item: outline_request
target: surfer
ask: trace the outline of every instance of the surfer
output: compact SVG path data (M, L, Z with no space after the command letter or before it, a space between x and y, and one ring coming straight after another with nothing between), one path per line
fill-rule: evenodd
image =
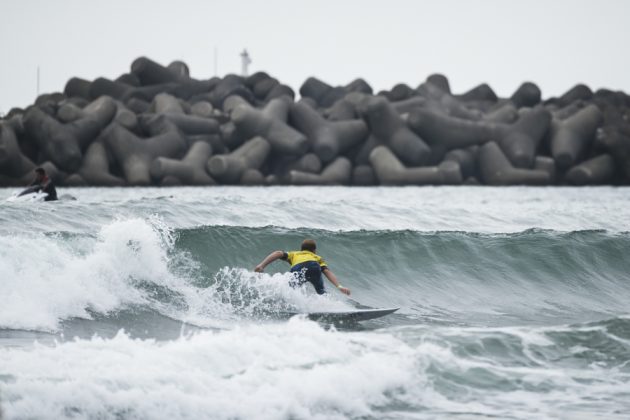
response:
M312 284L318 294L324 294L325 292L323 281L321 276L322 272L330 282L341 292L347 295L351 293L349 289L341 285L334 274L329 268L324 260L320 256L316 254L316 242L311 239L306 239L302 242L300 251L292 251L288 252L282 251L275 251L270 254L259 264L254 269L255 272L263 272L265 267L275 260L281 259L288 262L291 265L290 272L294 274L294 279L291 284L293 287L301 285L308 281Z
M33 190L38 192L41 191L48 194L47 195L44 200L47 201L53 201L58 200L57 193L54 185L51 180L46 173L45 169L41 167L37 167L35 171L36 176L34 181L29 185Z

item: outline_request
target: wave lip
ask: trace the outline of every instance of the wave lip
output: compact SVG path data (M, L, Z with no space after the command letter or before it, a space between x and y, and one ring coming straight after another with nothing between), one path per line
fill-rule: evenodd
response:
M105 313L132 305L143 305L150 297L137 286L142 279L150 279L152 283L173 284L175 280L168 267L168 233L162 234L148 221L138 219L118 220L103 227L96 237L84 236L75 237L62 235L1 237L0 272L4 273L4 283L0 295L4 307L0 314L0 327L5 328L50 331L58 330L60 320L76 317L90 319L90 311Z

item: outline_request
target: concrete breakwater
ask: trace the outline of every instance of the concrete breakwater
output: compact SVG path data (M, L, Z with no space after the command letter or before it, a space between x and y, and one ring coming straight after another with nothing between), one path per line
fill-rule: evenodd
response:
M332 86L311 76L301 85L299 101L291 88L263 71L247 77L232 75L204 80L192 79L187 65L179 60L164 66L142 56L133 62L130 71L113 80L102 77L92 81L72 77L62 92L40 95L28 109L13 109L0 120L0 186L23 185L32 179L34 167L43 165L58 185L75 186L204 185L226 184L233 185L559 185L630 184L630 97L622 92L601 89L594 92L586 85L577 85L561 96L542 100L540 88L526 81L508 98L499 98L486 83L461 94L452 93L447 78L436 73L414 88L403 83L375 94L369 84L359 78L344 86Z

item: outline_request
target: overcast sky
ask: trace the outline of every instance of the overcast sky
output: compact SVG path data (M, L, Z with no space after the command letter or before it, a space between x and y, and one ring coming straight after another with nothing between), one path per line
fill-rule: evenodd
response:
M207 78L214 75L214 47L218 52L218 75L240 71L240 52L246 47L252 58L250 72L264 70L298 90L304 79L312 75L332 84L345 84L358 77L363 77L377 90L390 88L401 81L416 86L431 73L439 72L448 75L454 92L462 92L482 82L488 82L499 95L507 96L523 81L533 81L541 87L544 97L560 94L578 82L586 83L594 89L601 87L630 91L630 1L622 0L415 0L320 0L314 1L280 0L252 1L134 0L0 0L0 37L3 49L0 64L0 112L32 103L36 95L37 65L40 69L40 92L62 91L67 80L73 76L91 79L101 76L113 78L129 70L132 60L143 54L165 65L178 58L188 63L195 78Z

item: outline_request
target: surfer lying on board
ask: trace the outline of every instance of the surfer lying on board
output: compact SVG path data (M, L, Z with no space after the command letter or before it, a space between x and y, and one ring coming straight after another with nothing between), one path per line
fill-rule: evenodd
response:
M321 276L322 272L332 284L344 294L350 295L350 290L340 284L333 272L329 269L326 263L320 256L316 254L316 242L311 239L306 239L302 242L300 251L292 251L288 252L282 251L275 251L270 254L259 264L254 269L255 272L263 272L265 267L275 260L281 259L286 261L291 265L290 272L294 273L294 281L290 283L293 287L301 285L308 281L312 284L318 294L324 294L325 292L323 281Z

